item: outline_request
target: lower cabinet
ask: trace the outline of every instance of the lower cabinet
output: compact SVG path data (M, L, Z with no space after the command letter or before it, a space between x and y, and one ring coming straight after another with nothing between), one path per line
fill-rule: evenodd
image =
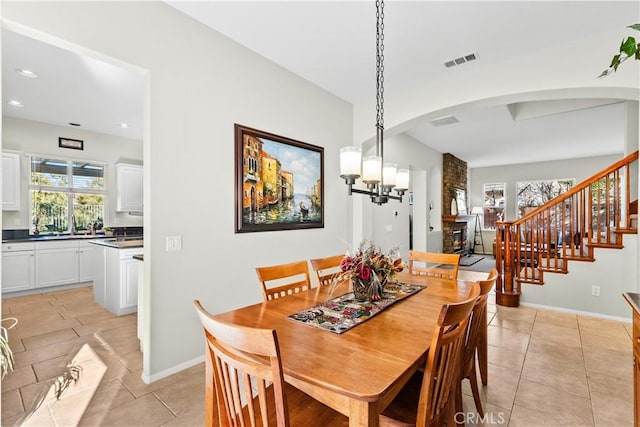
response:
M633 345L634 367L634 426L636 427L640 426L640 313L634 310L633 313Z
M62 285L80 282L79 281L78 241L61 241L59 242L36 242L36 288Z
M2 245L2 292L12 292L33 289L35 286L35 255L33 243L8 243Z
M97 246L88 242L78 242L79 281L80 282L88 282L93 281L96 267L95 258L96 256Z
M131 257L135 255L143 254L143 248L139 248L123 249L105 248L104 262L105 268L105 278L104 282L105 300L105 306L108 310L117 315L122 315L132 313L137 311L138 296L138 272L141 267L139 262ZM100 300L96 295L96 301Z
M50 241L2 243L2 292L4 293L80 283L93 281L96 267L96 246L86 241L70 240L62 240L58 241Z

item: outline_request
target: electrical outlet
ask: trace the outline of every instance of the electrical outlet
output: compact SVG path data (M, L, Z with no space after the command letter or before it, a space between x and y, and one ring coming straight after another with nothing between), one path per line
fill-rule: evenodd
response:
M592 296L600 297L600 287L598 286L592 286Z

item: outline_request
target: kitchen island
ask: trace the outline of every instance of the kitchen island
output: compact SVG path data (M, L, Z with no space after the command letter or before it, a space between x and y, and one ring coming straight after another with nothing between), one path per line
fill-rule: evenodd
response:
M138 271L141 267L138 261L132 257L143 254L143 239L105 239L91 241L91 243L97 246L96 255L94 282L94 297L96 302L118 316L132 313L137 311L138 301Z

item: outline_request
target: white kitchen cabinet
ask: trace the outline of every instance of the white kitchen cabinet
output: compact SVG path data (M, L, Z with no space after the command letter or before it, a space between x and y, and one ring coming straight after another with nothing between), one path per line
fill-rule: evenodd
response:
M121 285L121 292L120 307L123 308L134 307L137 311L138 295L138 273L140 266L138 261L134 259L128 259L120 261L121 277L120 281Z
M135 312L137 311L138 281L138 269L141 268L140 263L132 258L135 255L139 255L143 253L143 247L126 249L106 248L104 252L105 268L105 292L106 302L105 307L110 311L118 316Z
M9 292L32 289L35 287L35 255L33 243L6 243L2 245L2 292Z
M78 245L79 280L79 282L89 282L94 280L95 268L96 262L95 260L97 248L96 246L87 242L79 242Z
M116 204L116 211L121 212L127 212L132 211L139 212L143 212L143 167L139 165L135 165L119 163L116 167L117 193Z
M63 285L79 282L79 268L78 245L77 241L59 241L54 242L36 242L36 288Z
M21 208L20 185L20 154L8 153L3 152L2 155L2 210L7 211L13 211L20 210Z

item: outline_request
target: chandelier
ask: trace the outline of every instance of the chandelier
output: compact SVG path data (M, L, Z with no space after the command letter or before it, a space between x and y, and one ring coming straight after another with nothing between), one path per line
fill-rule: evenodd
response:
M376 5L376 155L362 158L362 151L360 147L351 146L340 148L340 174L348 188L348 194L356 193L370 196L372 202L381 205L392 199L402 202L402 197L409 187L409 169L397 169L397 164L384 162L383 144L384 122L384 12L384 0L377 0ZM362 181L366 184L367 190L353 188L356 180L362 176ZM396 191L397 195L391 194L392 190Z

